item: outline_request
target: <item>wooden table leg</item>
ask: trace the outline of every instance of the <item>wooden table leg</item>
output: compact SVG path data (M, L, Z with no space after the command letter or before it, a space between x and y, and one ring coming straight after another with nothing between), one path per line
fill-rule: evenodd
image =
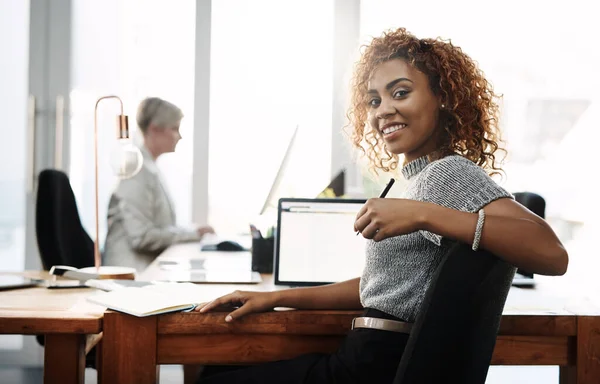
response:
M103 343L101 340L96 346L96 363L97 379L97 383L102 383L102 347Z
M559 369L559 384L576 384L577 382L577 373L576 371L577 367L573 366L560 366Z
M45 334L44 359L44 383L49 384L55 383L74 384L83 384L85 375L85 345L86 335L80 334Z
M157 384L159 377L159 368L156 363L157 349L157 317L153 316L140 318L120 313L110 311L105 313L103 321L103 330L101 368L101 384L137 383L142 384Z
M600 317L596 316L578 316L577 333L577 384L596 384L600 382Z

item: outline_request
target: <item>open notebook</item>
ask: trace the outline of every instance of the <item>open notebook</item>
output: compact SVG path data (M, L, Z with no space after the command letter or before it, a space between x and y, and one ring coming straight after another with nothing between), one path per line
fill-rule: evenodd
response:
M98 304L112 310L126 313L134 316L143 317L160 314L179 311L191 310L201 303L214 299L214 297L206 298L206 292L196 285L191 283L157 283L148 285L141 287L126 287L96 294L87 298L87 300L93 303Z

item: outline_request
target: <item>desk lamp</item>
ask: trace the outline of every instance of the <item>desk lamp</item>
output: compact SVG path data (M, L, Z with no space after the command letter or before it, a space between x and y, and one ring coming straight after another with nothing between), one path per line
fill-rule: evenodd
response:
M129 136L128 117L123 112L123 101L117 96L111 95L100 97L96 102L94 112L94 159L95 181L95 230L94 253L94 267L90 267L78 269L67 266L53 266L49 274L82 280L93 279L134 279L136 270L134 268L111 266L101 266L101 259L99 243L99 209L98 162L98 125L97 121L98 107L101 101L109 99L115 99L119 101L121 114L117 116L117 146L111 151L110 164L114 173L119 179L126 179L135 176L140 170L142 166L143 160L142 154L138 148L132 144Z

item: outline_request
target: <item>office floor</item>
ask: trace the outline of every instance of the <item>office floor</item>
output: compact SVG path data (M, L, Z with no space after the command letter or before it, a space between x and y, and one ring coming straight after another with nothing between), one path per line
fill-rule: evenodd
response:
M16 368L0 366L0 384L43 384L43 368ZM161 366L160 379L160 384L181 384L183 381L183 373L180 366ZM97 372L93 369L87 368L85 372L85 384L97 384Z
M486 384L558 384L558 367L491 367ZM13 368L0 366L0 383L5 384L38 384L42 383L43 372L42 368ZM160 379L160 384L180 384L183 380L183 374L180 366L161 366ZM96 384L96 371L92 369L86 369L85 380L86 384Z

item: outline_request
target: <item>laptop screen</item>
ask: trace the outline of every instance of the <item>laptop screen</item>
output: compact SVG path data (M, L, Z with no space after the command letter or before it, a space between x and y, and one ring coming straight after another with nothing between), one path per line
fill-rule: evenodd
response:
M364 264L366 240L361 236L357 236L353 229L354 222L358 212L364 204L366 200L328 199L300 199L284 198L279 200L277 234L275 249L275 285L318 285L342 281L361 276Z

